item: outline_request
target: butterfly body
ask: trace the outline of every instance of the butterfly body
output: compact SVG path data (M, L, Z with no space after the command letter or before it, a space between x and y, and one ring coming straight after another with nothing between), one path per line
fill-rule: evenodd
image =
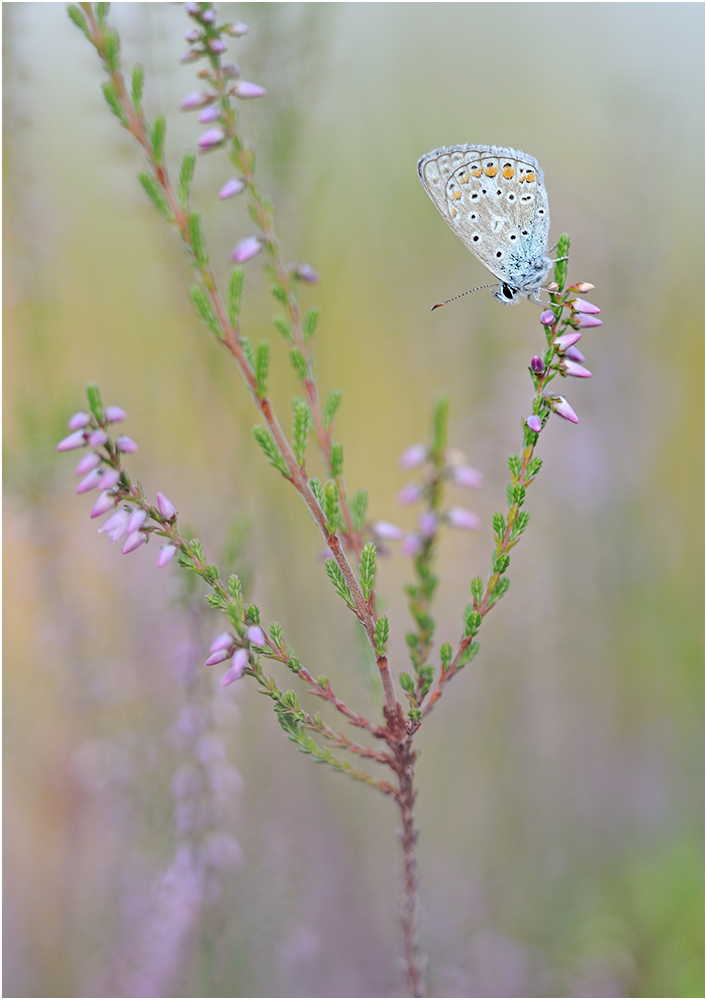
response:
M542 172L536 160L527 154L510 148L480 145L459 145L432 151L419 159L418 170L422 183L435 206L455 234L501 283L492 293L502 304L515 304L522 296L539 301L539 291L552 264L546 253L550 222L548 203Z

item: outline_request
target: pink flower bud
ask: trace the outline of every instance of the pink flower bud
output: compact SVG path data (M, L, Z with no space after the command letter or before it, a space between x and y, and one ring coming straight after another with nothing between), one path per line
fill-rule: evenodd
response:
M241 75L239 66L232 62L221 62L221 72L225 77L233 79L238 79Z
M198 16L201 12L201 4L193 2L189 2L185 4L185 9L188 14L192 16Z
M454 527L470 530L475 530L480 526L481 522L478 516L464 508L460 507L452 507L447 512L447 517L448 523Z
M207 150L215 147L223 143L226 138L226 134L222 129L217 127L208 131L200 136L197 143L201 150Z
M578 423L579 421L575 412L571 406L563 396L560 396L549 400L549 401L554 412L573 423Z
M248 628L247 635L249 642L257 646L262 647L266 646L265 636L260 626L255 625Z
M208 41L208 46L211 51L216 54L220 54L227 51L227 45L221 38L213 38ZM210 10L205 13L212 13ZM204 16L204 20L206 20L206 16Z
M231 667L227 672L222 679L221 683L224 687L241 678L248 663L248 653L246 649L240 648L236 652L233 658L233 662Z
M101 460L99 455L94 452L89 452L81 459L76 468L76 475L83 475L97 467Z
M542 422L539 416L535 414L528 417L526 423L529 429L535 433L539 433L542 429Z
M138 448L137 444L129 437L121 434L116 440L115 443L117 449L125 453L133 453L137 452Z
M575 332L568 333L556 338L554 343L561 353L576 343L581 339L582 335L580 331L573 331Z
M418 553L422 547L423 542L421 537L414 533L408 533L401 544L401 550L402 554L408 557L413 557L418 554Z
M582 313L577 316L578 324L579 328L586 328L595 327L603 325L603 321L595 316Z
M105 444L108 439L108 434L103 428L99 428L92 432L88 437L88 444L92 447L99 447Z
M124 421L127 417L126 411L120 407L116 406L110 406L106 408L106 418L109 423L112 423Z
M400 456L398 462L401 467L408 470L419 466L428 458L428 451L427 446L421 443L417 443L407 448Z
M207 92L200 92L196 91L188 94L181 102L179 106L181 111L190 111L200 109L212 103L215 99L214 95Z
M210 666L223 661L229 658L230 654L228 648L224 648L215 651L209 656L205 662L205 666Z
M243 263L251 259L255 256L262 250L263 244L261 239L255 236L249 236L238 243L232 251L231 256L232 260L237 263Z
M181 56L179 60L180 64L188 64L194 62L202 56L202 52L197 49L191 49L186 52Z
M164 568L170 561L177 552L177 547L172 544L166 544L161 547L157 562L157 568Z
M189 44L194 43L199 40L200 35L198 30L194 29L184 34L184 38Z
M237 21L232 24L225 25L225 30L231 37L241 37L249 33L249 27L240 21Z
M128 554L135 550L147 541L147 535L143 532L139 531L135 531L128 535L122 549L122 554Z
M165 495L158 491L156 495L158 509L160 513L165 519L170 520L176 517L177 513L176 509Z
M454 468L452 476L452 481L456 484L463 487L473 489L482 487L483 483L483 478L482 474L470 466L465 465L461 465Z
M267 92L264 88L251 82L245 81L239 81L233 89L234 96L241 99L252 99L266 96Z
M319 283L320 277L313 267L306 263L298 263L290 267L290 272L293 277L307 284L314 285Z
M128 533L134 533L142 526L147 516L145 511L139 508L135 508L131 512L127 526Z
M580 299L575 299L568 302L574 312L593 314L597 314L601 312L600 308L588 301Z
M97 500L91 512L90 517L95 518L101 516L114 508L118 501L117 497L113 495L108 491L104 491Z
M219 192L218 197L223 200L230 198L242 192L245 186L244 182L242 180L233 178L225 183Z
M203 12L201 16L201 20L206 23L211 23L215 22L216 18L216 12L212 9L208 9Z
M437 517L432 511L425 511L418 517L418 525L422 535L428 538L433 536L435 534L437 527Z
M111 489L119 482L121 475L120 470L112 469L106 469L102 474L100 484L100 488L104 490Z
M97 469L94 469L80 482L76 489L76 493L79 494L93 490L101 483L101 471Z
M204 109L199 113L198 118L199 123L204 124L210 124L219 119L220 115L220 108L213 106Z
M90 415L83 411L79 411L70 418L67 424L70 430L75 430L83 428L89 424L91 419Z
M407 506L415 504L422 498L423 490L419 484L413 482L406 485L398 494L397 499L399 504L403 506Z
M130 515L130 511L124 507L111 516L102 527L98 529L98 533L107 533L110 539L114 542L127 533L127 528Z
M550 310L546 310L541 313L540 318L541 324L548 326L553 325L555 321L555 317L554 313Z
M60 441L56 446L56 450L61 451L67 451L82 447L87 443L83 431L77 430Z
M396 525L386 521L377 521L371 525L372 530L379 538L393 540L398 540L404 537L404 531Z
M574 287L577 291L581 293L585 293L591 291L595 289L595 285L587 282L577 282Z
M230 649L236 639L228 632L222 632L214 639L209 648L211 653L225 649Z
M591 372L580 364L565 358L561 366L568 376L587 378L592 376Z
M543 359L536 355L531 358L530 367L531 371L535 374L541 374L545 371L545 367Z
M563 352L566 359L570 359L577 362L582 363L586 360L584 356L575 346L571 346Z

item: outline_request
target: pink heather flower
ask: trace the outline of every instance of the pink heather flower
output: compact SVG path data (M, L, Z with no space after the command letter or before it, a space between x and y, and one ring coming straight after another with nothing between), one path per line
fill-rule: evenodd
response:
M234 96L243 99L252 99L266 96L267 92L264 88L251 82L245 81L239 81L233 89Z
M216 12L212 9L208 9L202 13L201 20L204 22L209 23L213 23L216 19Z
M89 424L91 419L90 415L84 411L80 411L72 415L67 424L70 430L75 430L83 428Z
M125 453L133 453L137 452L138 448L137 444L129 437L121 434L116 440L115 443L117 449Z
M402 488L397 497L398 503L403 506L408 506L417 503L422 498L423 490L421 486L417 483L411 482Z
M237 21L232 24L225 25L225 30L231 37L241 37L249 33L249 27L240 21Z
M536 355L531 358L530 367L531 371L535 374L541 374L545 371L545 366L542 358Z
M573 361L565 359L562 364L562 368L568 376L587 378L592 376L591 372L580 364Z
M377 521L371 525L372 530L379 538L391 540L398 540L403 538L404 532L401 528L387 521Z
M307 284L314 285L319 283L320 279L319 275L312 266L304 262L295 264L290 267L290 272L293 277Z
M185 9L189 15L194 16L198 16L201 12L201 4L193 2L189 2L185 4Z
M141 527L147 516L145 511L139 508L136 508L131 511L127 527L128 533L133 533Z
M77 485L76 493L79 494L93 490L100 484L102 475L100 470L94 469Z
M219 38L214 38L209 40L208 45L209 49L214 53L219 54L223 53L227 51L227 45ZM207 11L207 14L213 12ZM203 19L206 20L206 14Z
M569 303L573 311L581 313L592 314L597 314L601 312L600 308L588 301L580 299L574 299Z
M432 511L425 511L418 517L418 525L423 536L430 538L435 534L437 527L437 517Z
M156 495L158 509L161 515L166 519L170 520L176 517L177 513L176 509L165 495L158 491Z
M218 197L223 200L230 198L237 195L242 192L245 186L244 181L234 178L225 183L219 192Z
M212 103L215 99L214 95L207 92L202 92L196 91L188 94L181 102L179 106L181 111L190 111L200 109Z
M88 437L88 444L92 447L99 447L105 444L108 439L108 434L103 428L99 428L92 432Z
M223 677L221 683L225 687L242 676L248 663L248 653L246 649L240 647L236 652L233 658L233 662L231 667Z
M219 119L220 113L220 108L213 106L204 109L199 113L198 118L199 123L204 124L209 124Z
M573 331L575 332L568 333L556 338L554 343L561 353L576 343L581 339L582 335L580 331Z
M526 423L530 430L535 433L539 433L542 428L542 422L539 416L535 414L533 414L527 418Z
M465 465L455 466L452 475L452 481L456 484L463 487L473 489L482 487L483 483L483 478L482 474L472 467Z
M584 356L576 347L572 346L563 351L565 359L570 359L577 362L582 363L586 360Z
M95 518L101 516L114 508L117 502L117 498L108 491L103 491L91 511L90 517Z
M475 530L480 526L481 522L479 517L466 509L461 507L452 507L447 512L447 517L448 523L454 527L470 530Z
M408 557L413 557L419 553L423 543L422 539L418 534L412 533L408 533L401 544L401 550L402 554Z
M199 49L191 49L186 52L181 56L179 60L180 64L188 64L194 62L201 57L202 53Z
M241 76L240 69L234 62L222 62L221 67L222 75L235 80Z
M101 460L99 455L94 452L89 452L81 459L76 468L76 475L83 475L92 470L99 464Z
M210 655L205 662L206 667L222 662L230 657L230 653L228 648L224 648L217 650Z
M134 551L144 543L147 542L147 536L144 532L138 531L134 531L129 534L122 548L122 554L128 554L133 551Z
M106 418L109 423L112 423L124 421L127 417L126 412L121 407L115 406L109 406L106 410Z
M257 646L262 647L266 646L265 636L261 627L257 625L248 628L247 635L249 642Z
M102 472L100 483L100 488L103 490L111 489L117 484L121 477L121 473L119 470L111 469L107 469Z
M579 328L586 328L595 327L603 325L603 321L595 316L582 313L577 316Z
M550 310L546 310L541 313L540 318L541 324L548 326L552 325L555 321L555 317L554 313Z
M243 263L251 259L255 256L262 250L263 244L261 239L255 236L249 236L240 241L235 247L231 254L231 259L238 264Z
M67 451L82 447L87 443L83 431L77 430L60 441L56 446L56 450L61 451Z
M573 423L578 423L579 421L575 412L571 406L563 396L559 396L554 399L550 400L550 402L554 412Z
M407 448L400 456L398 462L401 467L408 470L419 466L428 458L428 450L426 445L421 443L417 443Z
M230 649L236 639L228 632L222 632L214 639L209 648L211 653L225 649Z
M215 147L221 144L226 138L226 134L222 129L217 127L206 132L200 136L197 143L201 150L207 150Z
M157 562L157 568L164 568L177 552L177 547L172 544L166 544L161 547Z
M193 43L199 40L200 35L198 30L194 29L184 34L184 39L189 43Z
M98 529L98 533L107 533L113 543L127 533L127 528L130 515L130 511L125 508L121 508L110 518L105 523L102 527Z

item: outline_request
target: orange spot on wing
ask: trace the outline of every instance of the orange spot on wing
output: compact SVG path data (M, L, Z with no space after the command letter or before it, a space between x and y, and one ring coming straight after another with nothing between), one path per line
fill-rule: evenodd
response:
M457 190L453 192L452 197L455 200L459 200L461 197L461 191Z
M495 167L487 167L484 172L489 177L494 177L497 172L498 172L498 168L494 166Z
M455 217L457 214L457 209L453 207L452 206L451 213L452 217Z
M506 166L502 172L502 176L506 179L511 179L514 175L514 169L510 166Z
M526 176L525 180L528 183L535 181L535 175L531 172L529 172Z
M471 173L473 177L477 178L481 176L482 172L481 166L480 168L479 166L478 170L471 170Z
M467 184L469 182L469 178L468 174L465 174L461 179L461 183L463 184Z

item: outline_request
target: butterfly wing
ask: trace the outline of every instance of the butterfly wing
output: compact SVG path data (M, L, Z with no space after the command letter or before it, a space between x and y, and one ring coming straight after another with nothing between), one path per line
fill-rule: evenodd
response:
M534 158L517 150L493 146L460 145L431 151L419 160L418 169L423 186L443 218L468 249L500 280L521 288L533 272L529 263L543 257L546 249L550 222L547 198L541 169Z

